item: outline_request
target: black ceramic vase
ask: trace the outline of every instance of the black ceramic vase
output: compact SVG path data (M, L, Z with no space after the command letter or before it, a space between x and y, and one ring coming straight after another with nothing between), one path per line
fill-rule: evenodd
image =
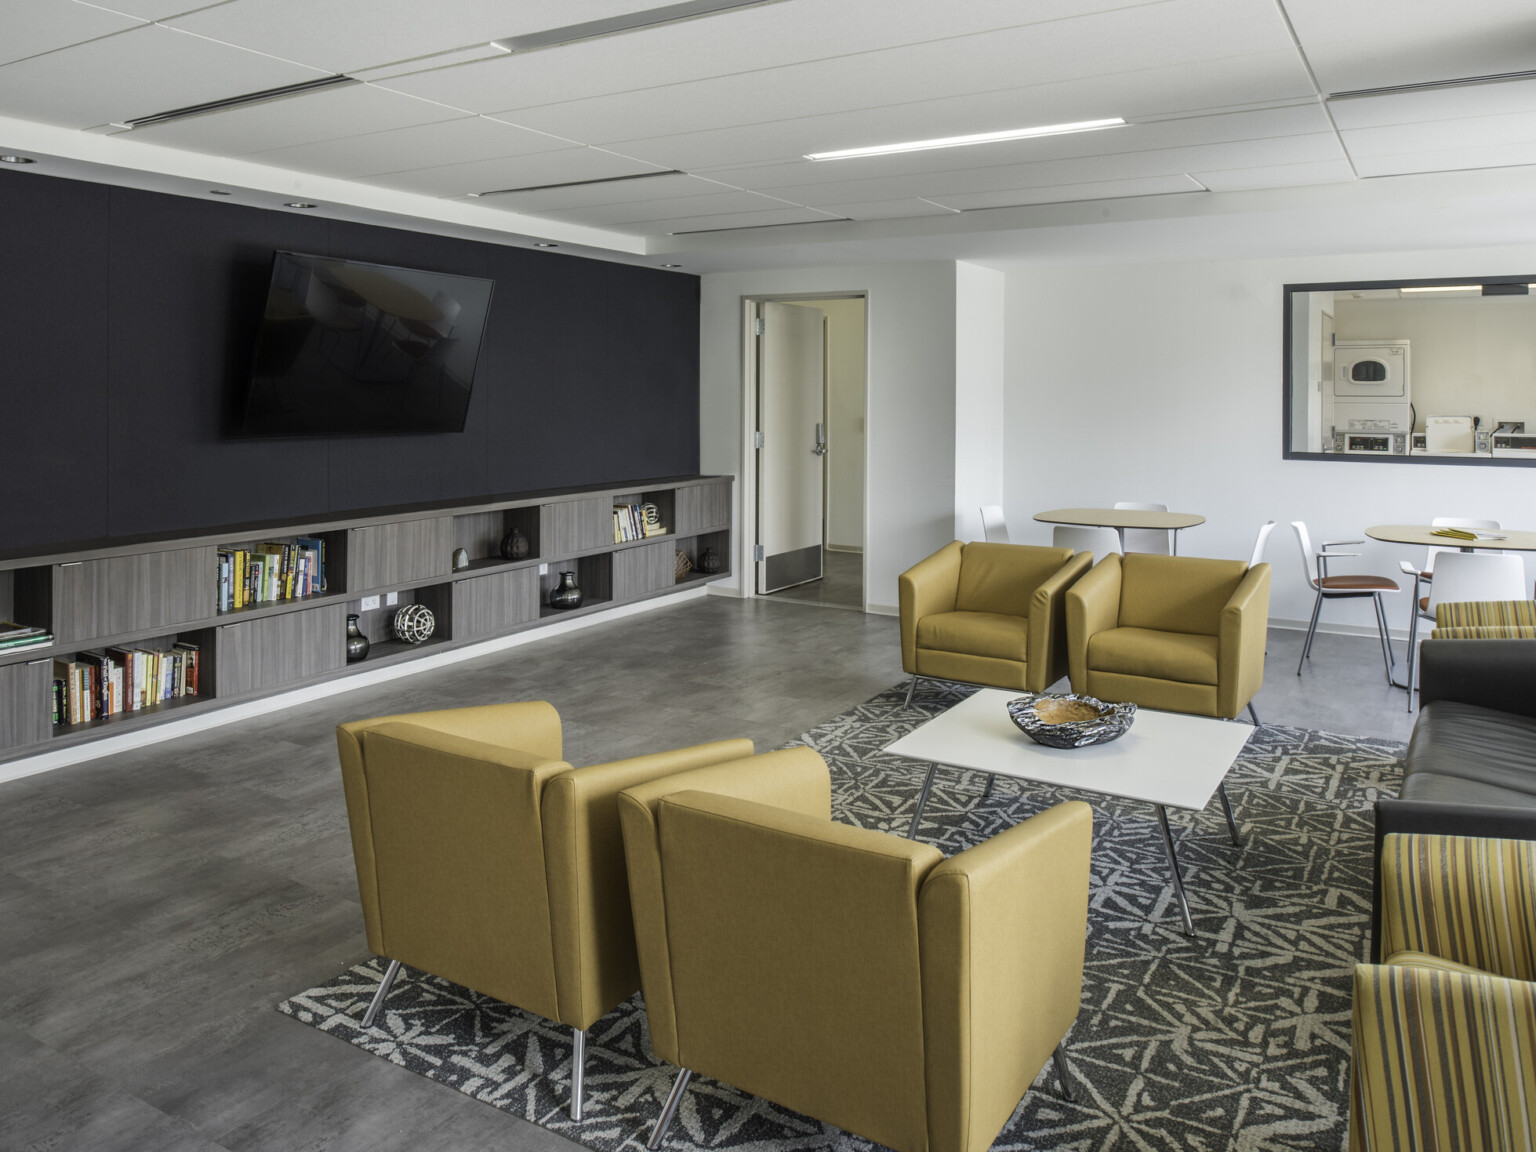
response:
M721 560L711 547L706 547L696 562L695 567L698 572L705 574L715 574L721 570Z
M566 571L560 573L559 585L551 592L549 599L550 606L557 609L573 609L581 606L583 599L582 590L576 585L574 572Z
M529 540L520 530L514 528L502 538L499 549L501 556L505 559L511 561L521 560L527 556L529 551Z
M370 643L368 639L360 630L358 626L359 615L355 614L348 614L345 645L346 659L348 663L358 662L366 658L370 649Z

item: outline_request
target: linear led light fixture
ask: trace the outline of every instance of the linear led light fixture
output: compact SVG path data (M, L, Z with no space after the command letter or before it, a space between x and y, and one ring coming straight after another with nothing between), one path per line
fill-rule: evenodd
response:
M1536 69L1436 81L1430 81L1343 91L1328 94L1327 100L1344 100L1404 93L1536 79Z
M1433 293L1456 292L1481 292L1484 287L1480 284L1465 284L1461 285L1423 286L1407 286L1398 288L1400 293Z
M506 194L523 193L598 185L666 176L685 175L681 170L662 170L621 176L493 190L466 194L473 199Z
M894 154L1093 131L1126 125L1124 118L1111 118L965 135L908 142L852 148L805 155L807 160L818 161Z
M295 95L359 83L354 77L337 74L318 79L166 111L121 122L113 122L113 127L133 129L284 98Z
M686 0L684 2L492 41L493 45L511 53L521 53L570 44L713 15L725 12L777 3L783 0Z

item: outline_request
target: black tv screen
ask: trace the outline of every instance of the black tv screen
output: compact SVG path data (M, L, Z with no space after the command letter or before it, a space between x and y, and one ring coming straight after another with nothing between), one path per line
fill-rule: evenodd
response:
M491 280L288 252L276 252L238 432L248 436L357 435L395 433L463 432L494 284Z

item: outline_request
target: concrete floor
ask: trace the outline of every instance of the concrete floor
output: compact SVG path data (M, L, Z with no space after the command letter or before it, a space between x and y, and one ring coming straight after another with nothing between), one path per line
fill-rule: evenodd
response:
M566 756L577 764L728 736L748 736L768 749L901 680L897 620L777 601L711 597L138 750L0 785L0 1148L21 1152L270 1150L274 1152L413 1149L575 1149L562 1139L277 1014L272 1005L364 958L365 949L332 733L338 721L383 713L524 698L549 698L565 718ZM1322 635L1306 677L1295 676L1300 634L1274 631L1259 712L1264 721L1405 739L1411 727L1402 691L1386 687L1374 639Z

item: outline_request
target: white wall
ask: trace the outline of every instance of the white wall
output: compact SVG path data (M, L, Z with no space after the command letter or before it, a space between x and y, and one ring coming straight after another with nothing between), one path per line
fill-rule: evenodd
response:
M1006 328L1005 297L1006 276L999 271L963 262L956 265L955 480L955 537L966 541L983 539L979 510L983 505L1003 504L1004 480L1005 334Z
M865 556L865 597L872 611L895 611L899 573L953 538L954 496L955 265L951 261L707 274L701 278L701 470L738 476L736 524L745 525L743 501L751 498L745 470L743 407L743 297L775 295L789 300L819 294L866 293L868 310L867 465ZM722 583L739 591L751 584L750 539L737 531L732 581Z
M1182 534L1181 552L1245 559L1262 520L1280 520L1267 556L1276 566L1270 615L1278 621L1305 621L1312 605L1289 520L1305 520L1315 540L1358 539L1370 524L1424 523L1435 514L1491 518L1511 527L1536 528L1536 470L1485 466L1282 460L1282 285L1286 283L1529 274L1536 270L1536 246L1263 260L1082 267L1019 267L1008 269L1006 387L1006 511L1015 541L1048 543L1049 529L1028 519L1037 511L1062 506L1100 506L1127 499L1166 502L1172 509L1204 514L1208 523ZM1399 558L1422 560L1419 549L1367 541L1354 570L1395 575ZM1339 602L1325 608L1325 619L1368 628L1372 622L1368 602ZM1387 604L1393 627L1407 627L1408 597L1400 595Z

